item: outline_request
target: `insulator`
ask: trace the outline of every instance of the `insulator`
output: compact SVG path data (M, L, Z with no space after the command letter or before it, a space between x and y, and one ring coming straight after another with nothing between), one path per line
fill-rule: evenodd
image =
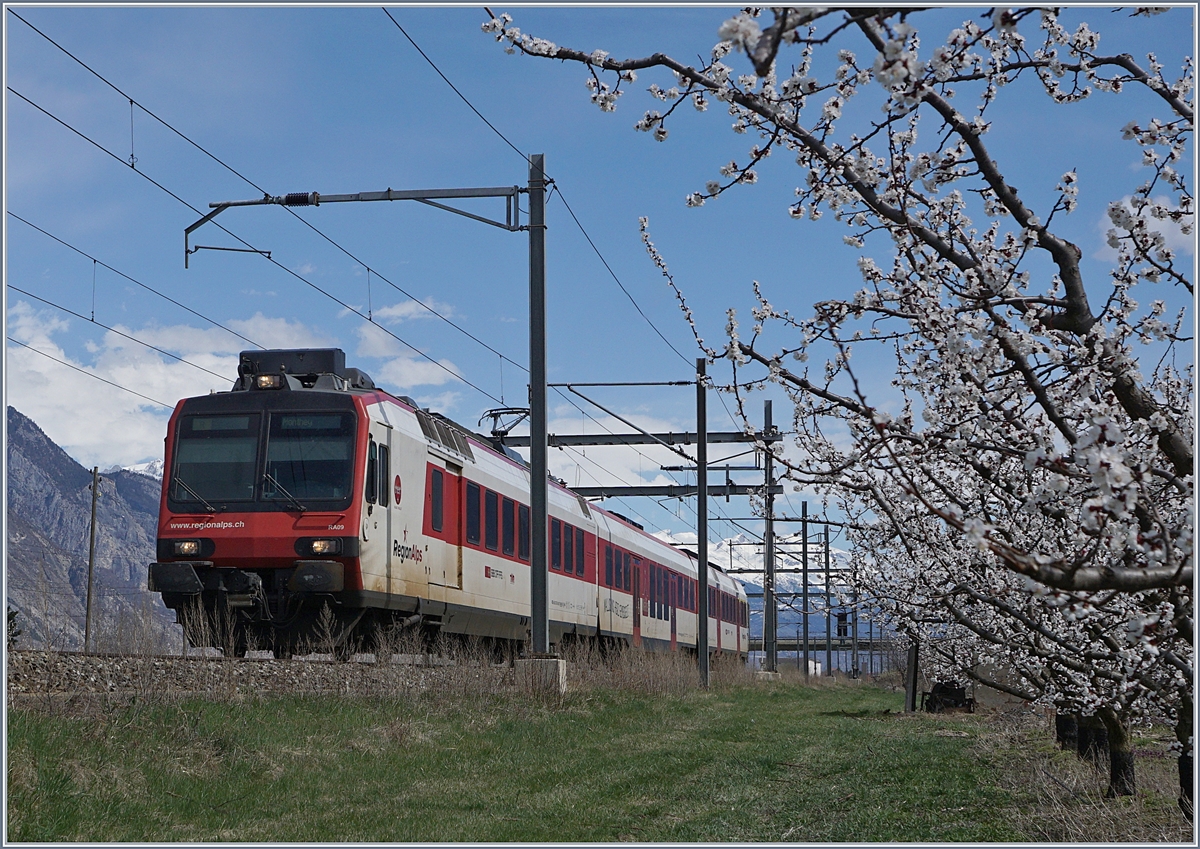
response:
M308 193L290 193L285 196L284 203L285 206L305 206L311 204L311 195Z

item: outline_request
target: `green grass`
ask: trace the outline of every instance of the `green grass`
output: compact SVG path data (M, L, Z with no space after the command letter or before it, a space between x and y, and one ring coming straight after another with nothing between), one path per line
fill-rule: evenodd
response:
M981 726L978 717L904 716L900 695L865 687L813 688L780 683L653 698L626 693L586 691L549 706L518 695L488 695L444 708L431 699L381 700L304 696L144 706L78 718L15 710L9 713L9 841L779 841L999 841L1020 839L1005 813L1020 802L996 784L993 764L972 743ZM946 727L970 736L937 736Z

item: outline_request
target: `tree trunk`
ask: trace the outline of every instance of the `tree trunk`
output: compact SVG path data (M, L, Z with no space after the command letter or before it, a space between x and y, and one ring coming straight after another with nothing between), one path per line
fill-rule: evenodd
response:
M1184 692L1181 698L1181 703L1177 711L1176 736L1183 749L1178 761L1180 793L1178 801L1180 808L1189 822L1193 821L1194 807L1193 762L1192 737L1194 732L1193 719L1193 700L1190 693Z
M1109 760L1109 785L1105 793L1105 798L1114 798L1119 796L1134 795L1136 789L1135 778L1134 757L1128 725L1111 707L1098 710L1097 715L1102 722L1106 731Z
M1056 712L1055 719L1055 727L1056 741L1064 751L1077 748L1078 729L1076 717L1071 713Z
M1178 760L1179 770L1180 794L1178 801L1180 808L1189 822L1193 821L1194 813L1193 755L1189 754L1180 755Z
M1097 715L1086 716L1080 715L1076 717L1077 723L1077 753L1080 758L1087 759L1098 768L1107 742L1106 730L1101 719Z

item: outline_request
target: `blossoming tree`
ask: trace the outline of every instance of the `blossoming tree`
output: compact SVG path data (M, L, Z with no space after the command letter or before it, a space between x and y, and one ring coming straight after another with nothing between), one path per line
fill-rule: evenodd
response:
M917 25L932 12L906 9L811 7L745 10L722 24L707 59L694 64L661 53L625 59L564 47L519 31L506 13L482 25L510 51L581 64L594 104L610 112L643 72L663 75L647 87L654 104L633 126L663 142L678 109L724 106L736 131L755 138L744 159L729 162L685 200L693 208L758 179L759 163L777 152L793 157L800 173L790 216L810 220L829 214L847 227L843 240L857 250L863 285L853 295L791 310L774 305L757 282L753 329L745 335L731 309L723 350L700 344L713 360L727 360L739 406L746 392L773 383L793 402L796 446L777 458L794 482L823 490L868 529L859 535L887 576L879 584L911 588L893 610L915 617L917 598L928 600L971 635L971 652L986 645L1053 700L1130 717L1135 690L1177 716L1190 779L1194 459L1191 263L1178 259L1167 236L1192 236L1195 212L1189 173L1194 74L1190 56L1171 72L1155 57L1101 51L1099 34L1084 22L1067 27L1053 9L998 9L935 34ZM1107 245L1115 255L1107 274L1088 276L1082 250L1062 235L1065 218L1077 208L1081 178L1068 170L1051 186L1016 185L1017 158L1037 153L988 146L996 104L1009 95L1069 104L1094 96L1134 98L1144 117L1112 128L1139 151L1146 179L1108 207ZM866 359L874 372L886 357L892 386L870 387L853 365ZM642 222L646 247L672 286L677 286ZM1162 9L1139 9L1121 19L1130 28ZM1045 658L1034 645L1050 636L1062 643ZM1073 665L1083 663L1109 670L1091 679ZM1062 144L1086 144L1067 133Z

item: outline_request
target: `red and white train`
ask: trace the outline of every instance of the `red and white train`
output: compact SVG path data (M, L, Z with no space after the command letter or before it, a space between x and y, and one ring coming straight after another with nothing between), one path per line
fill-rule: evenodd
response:
M528 640L530 619L530 469L513 451L375 387L369 376L346 366L341 349L242 351L237 382L231 391L180 400L172 415L165 443L165 469L155 562L149 567L149 585L188 628L190 639L241 654L249 647L272 648L279 657L331 638L342 653L370 643L373 628L418 627L427 635L471 635L516 652ZM697 559L551 481L549 488L548 581L550 643L573 641L695 651L698 630ZM747 655L749 610L743 586L710 563L708 641L710 651Z

